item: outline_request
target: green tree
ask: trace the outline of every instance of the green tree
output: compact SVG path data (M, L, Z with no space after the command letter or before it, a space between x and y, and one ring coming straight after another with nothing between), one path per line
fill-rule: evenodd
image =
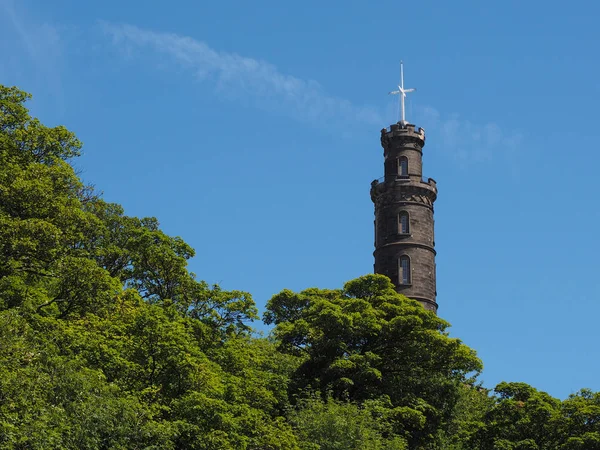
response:
M560 437L560 450L600 450L600 392L592 392L590 389L583 389L577 393L571 395L561 403L561 417L559 426L557 432Z
M502 382L495 389L496 397L494 406L488 411L484 420L485 424L474 436L472 442L472 448L493 450L500 449L514 449L523 450L527 449L544 450L557 449L555 428L560 415L560 401L543 392L539 391L524 383L510 383Z
M378 414L381 410L379 402L367 402L362 407L355 403L340 401L329 398L324 401L320 398L308 397L300 400L295 408L291 409L288 416L290 421L294 428L302 450L344 450L348 449L363 450L404 450L408 448L405 440L397 436L385 437L389 432L389 424Z
M282 351L302 358L303 362L294 374L292 392L299 392L308 388L323 392L331 392L334 398L359 402L383 398L389 399L394 417L395 433L408 439L411 447L416 448L434 441L438 429L447 423L458 398L461 383L468 382L481 368L481 363L472 350L446 333L448 323L425 309L417 302L396 293L389 279L381 275L368 275L349 282L340 290L321 290L314 288L297 293L286 290L274 296L267 304L266 323L276 324L274 334Z
M485 421L486 415L495 404L495 398L490 395L490 391L478 385L470 384L463 384L458 388L459 395L446 428L439 430L439 448L442 450L465 450L470 448L469 443L475 433L485 426Z
M47 325L43 333L37 331L17 310L0 312L0 400L0 449L40 449L56 448L79 449L120 448L169 448L172 432L161 423L156 421L152 409L140 402L136 396L125 392L114 384L108 382L102 371L91 368L80 358L63 354L56 344L59 337Z
M83 184L68 161L79 154L81 144L65 127L46 128L30 116L23 103L30 97L16 88L0 87L0 338L0 448L86 448L297 449L296 439L281 413L287 404L287 381L295 359L278 353L270 342L252 338L249 323L258 316L250 294L208 285L188 271L187 264L195 251L180 238L163 234L156 219L128 217L119 205L105 202L94 189Z
M561 401L524 383L510 383L502 382L495 389L496 395L493 405L486 414L479 430L473 434L466 448L479 449L486 449L583 450L600 450L600 394L587 390L583 390Z

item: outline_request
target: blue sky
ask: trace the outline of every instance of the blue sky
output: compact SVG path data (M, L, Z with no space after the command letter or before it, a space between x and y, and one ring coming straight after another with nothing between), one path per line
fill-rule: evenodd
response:
M83 140L85 155L75 162L86 180L103 191L107 200L121 203L130 215L157 217L168 233L181 236L198 251L190 266L199 277L227 288L251 291L259 307L282 288L341 287L345 281L373 271L373 208L369 195L370 181L383 175L379 130L397 120L397 99L386 95L398 82L399 59L404 59L406 85L418 89L407 102L407 119L427 130L423 176L436 178L440 192L435 209L439 313L453 325L450 333L477 350L485 365L482 381L490 387L501 381L524 381L561 398L585 386L600 391L598 346L600 218L597 182L600 84L598 56L600 6L594 2L518 1L390 2L179 1L71 1L0 0L0 83L19 86L35 95L30 109L47 125L64 124Z

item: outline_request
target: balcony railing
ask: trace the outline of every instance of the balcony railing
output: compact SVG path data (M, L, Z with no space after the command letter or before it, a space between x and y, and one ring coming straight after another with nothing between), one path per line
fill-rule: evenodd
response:
M411 181L410 176L395 175L397 176L393 177L390 181L403 183L401 182L409 182ZM421 183L436 186L436 182L433 178L429 178L426 180L422 178L420 181ZM387 177L385 176L380 178L373 180L372 184L378 184L383 183L385 182Z

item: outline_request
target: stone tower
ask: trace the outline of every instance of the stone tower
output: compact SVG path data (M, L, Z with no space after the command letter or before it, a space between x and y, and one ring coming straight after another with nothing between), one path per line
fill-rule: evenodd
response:
M422 177L422 152L425 142L425 134L422 128L415 130L415 126L405 121L401 121L386 129L381 130L381 141L384 157L384 178L372 181L370 194L375 206L375 234L374 269L375 273L386 275L392 280L398 292L418 301L427 309L436 312L438 306L436 302L436 277L433 205L437 195L436 182L430 178L425 181Z

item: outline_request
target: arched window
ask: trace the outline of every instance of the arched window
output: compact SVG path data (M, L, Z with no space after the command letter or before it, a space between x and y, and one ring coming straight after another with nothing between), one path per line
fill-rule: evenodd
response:
M403 234L409 234L409 217L408 212L404 211L401 211L398 216L398 233Z
M405 156L401 156L403 157L398 158L398 175L402 177L408 177L408 160Z
M411 277L410 258L406 255L400 256L399 265L399 284L407 285L411 283Z

